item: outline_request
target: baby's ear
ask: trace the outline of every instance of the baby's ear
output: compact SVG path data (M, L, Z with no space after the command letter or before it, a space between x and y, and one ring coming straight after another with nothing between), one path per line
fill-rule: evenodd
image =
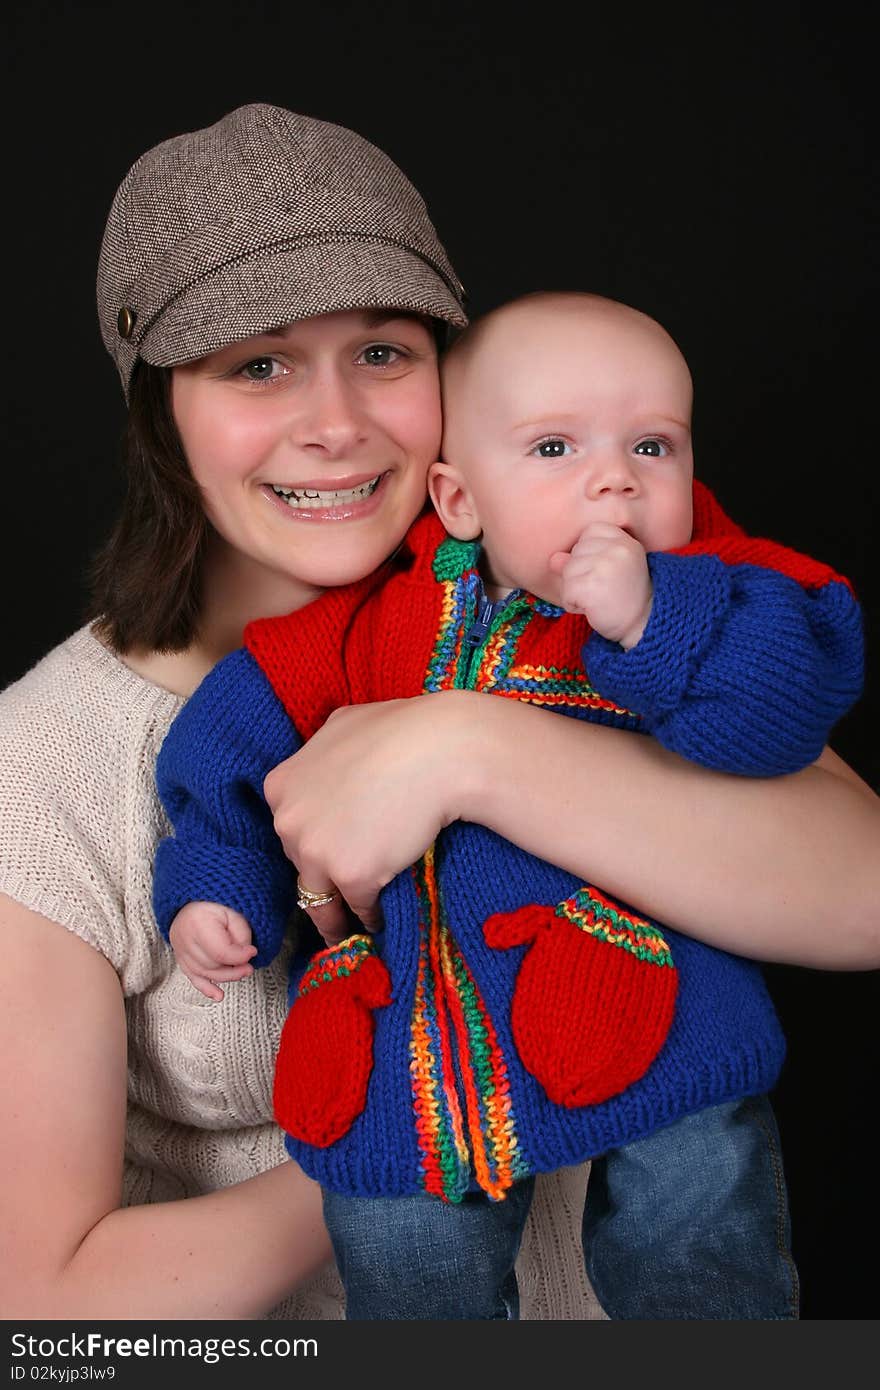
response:
M447 531L457 539L465 541L477 539L481 532L481 525L473 499L461 473L455 465L442 461L437 461L430 466L428 473L428 491L434 506Z

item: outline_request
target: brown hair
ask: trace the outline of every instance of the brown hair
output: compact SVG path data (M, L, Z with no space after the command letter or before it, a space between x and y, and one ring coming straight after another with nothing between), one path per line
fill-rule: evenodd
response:
M140 363L132 383L128 421L123 446L123 459L127 474L127 489L122 511L109 540L96 557L91 570L91 599L87 616L95 620L96 632L116 651L123 654L136 647L168 652L184 650L195 638L201 608L203 558L210 527L204 513L200 490L192 475L173 419L170 395L171 370Z

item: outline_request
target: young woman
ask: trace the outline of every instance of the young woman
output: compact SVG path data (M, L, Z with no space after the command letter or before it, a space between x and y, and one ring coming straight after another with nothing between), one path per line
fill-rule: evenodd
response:
M79 631L2 697L0 1072L4 1130L2 1313L9 1318L230 1318L340 1315L335 1284L307 1282L330 1258L317 1189L288 1161L270 1113L271 1072L284 1009L284 963L235 986L219 1009L197 996L157 937L150 907L152 853L164 828L153 786L153 757L175 712L218 658L238 645L246 620L290 610L323 588L369 574L401 540L440 439L435 338L464 319L460 288L417 193L383 154L350 132L270 107L244 107L208 130L167 142L138 161L120 188L107 225L99 274L101 328L130 400L130 495L97 577L98 626ZM366 916L381 885L426 849L440 825L457 816L478 820L701 938L761 957L847 969L878 963L875 801L832 755L798 777L753 783L702 772L641 741L465 692L342 711L268 783L280 831L309 889L332 888ZM187 405L189 389L209 363L229 390L221 424ZM556 1187L537 1211L531 1246L550 1262L567 1197ZM835 899L840 936L810 925L808 906ZM566 1316L559 1303L537 1308L545 1316ZM683 880L676 863L697 864Z

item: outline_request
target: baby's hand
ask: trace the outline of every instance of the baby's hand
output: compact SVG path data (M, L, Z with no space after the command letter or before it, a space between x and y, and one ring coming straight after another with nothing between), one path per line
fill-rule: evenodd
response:
M603 522L593 522L587 526L570 553L556 552L550 559L551 568L561 575L561 604L567 611L584 614L595 631L627 650L636 645L643 633L649 617L653 600L653 589L644 548L640 542L619 527Z
M207 998L219 1002L225 997L217 982L236 981L252 974L254 969L248 962L257 952L249 925L242 915L220 904L205 902L191 902L179 911L171 925L169 936L179 967L194 986Z

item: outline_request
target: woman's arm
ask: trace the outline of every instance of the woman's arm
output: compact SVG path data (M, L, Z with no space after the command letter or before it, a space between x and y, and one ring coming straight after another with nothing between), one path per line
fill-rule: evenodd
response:
M830 969L864 969L880 967L880 800L828 749L816 765L797 774L770 779L744 778L705 770L667 751L650 738L561 718L538 723L538 711L502 701L493 736L487 736L476 782L465 790L463 817L480 821L541 857L550 858L661 920L707 943L755 958ZM521 751L514 762L504 752L505 744Z
M523 703L466 692L450 692L341 710L291 759L272 772L264 785L284 847L311 889L334 882L359 916L371 920L378 890L424 851L443 826L458 818L478 822L687 934L716 946L761 959L829 969L866 969L880 967L880 801L830 752L801 773L774 779L741 778L700 768L663 749L648 737L550 714Z
M151 1319L259 1318L331 1255L322 1221L320 1191L292 1163L212 1195L149 1206L120 1209L126 1102L126 1036L123 998L115 971L98 952L65 929L0 895L0 1108L4 1117L0 1284L0 1309L4 1318L83 1319L88 1317Z

